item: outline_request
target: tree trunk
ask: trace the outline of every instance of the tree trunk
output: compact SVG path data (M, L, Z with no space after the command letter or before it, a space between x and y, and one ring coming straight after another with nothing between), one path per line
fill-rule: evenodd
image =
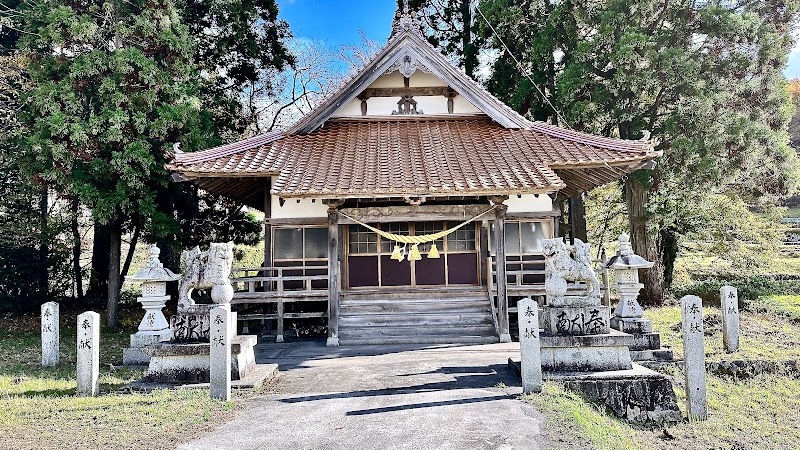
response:
M571 240L579 239L584 242L588 242L586 219L585 216L586 210L582 194L579 194L569 199L569 210L570 230Z
M78 218L80 211L80 205L77 197L72 200L72 214L71 229L74 243L73 246L73 268L75 280L76 292L76 299L80 305L84 300L82 273L80 264L81 250L81 239Z
M39 201L40 226L39 261L39 270L37 284L38 293L41 299L46 300L49 293L49 277L48 273L49 263L49 244L48 221L48 210L49 200L47 186L42 188Z
M628 210L631 242L635 252L647 260L655 262L651 269L641 271L643 287L639 297L641 305L656 306L662 305L665 299L664 268L663 262L658 251L655 237L648 233L648 215L646 209L646 205L649 198L649 189L646 183L641 180L642 172L635 172L629 176L625 182L625 197Z
M107 324L111 329L118 330L121 328L119 318L119 303L121 282L120 271L121 237L121 230L117 223L113 222L110 233L110 245L108 271Z
M472 32L471 28L472 22L472 2L469 0L462 0L461 5L462 20L463 24L462 42L462 46L464 58L464 70L466 74L472 78L474 78L476 69L478 64L477 57L477 50L476 46L472 41Z
M661 253L661 258L664 264L664 279L666 290L671 287L673 280L674 266L678 251L678 242L676 230L672 228L666 228L660 232L659 248Z
M86 293L86 297L93 304L100 305L103 301L107 299L108 285L108 274L111 237L111 226L101 224L95 221L94 226L93 238L92 259L89 287Z
M128 252L123 266L121 272L121 278L123 278L128 275L128 274L140 235L140 231L141 227L137 224L134 229L134 232L131 239Z

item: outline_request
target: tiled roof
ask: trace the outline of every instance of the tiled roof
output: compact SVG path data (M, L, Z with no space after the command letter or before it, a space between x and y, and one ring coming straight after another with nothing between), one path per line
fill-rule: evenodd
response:
M191 154L178 154L170 168L190 177L228 177L277 176L271 193L283 197L374 197L496 195L554 192L568 187L556 171L560 169L600 167L606 170L592 184L611 181L657 155L649 143L603 138L567 130L542 123L533 123L531 129L507 129L485 116L427 116L405 117L394 116L382 118L329 120L324 127L308 134L272 135L260 145L241 145L239 149L219 148Z

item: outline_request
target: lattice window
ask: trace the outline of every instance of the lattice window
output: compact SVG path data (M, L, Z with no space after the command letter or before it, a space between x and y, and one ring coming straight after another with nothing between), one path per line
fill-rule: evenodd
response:
M377 234L360 225L351 225L349 228L349 253L354 254L368 254L377 252L377 246L378 238Z

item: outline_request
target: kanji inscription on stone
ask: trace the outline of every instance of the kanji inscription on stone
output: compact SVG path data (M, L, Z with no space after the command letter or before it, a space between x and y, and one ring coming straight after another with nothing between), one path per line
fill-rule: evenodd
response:
M41 362L42 366L56 366L59 362L59 348L60 342L59 319L59 304L56 302L49 302L41 305L41 335L42 355Z
M725 286L720 289L721 297L722 322L723 342L725 350L729 353L737 352L739 348L739 333L740 335L739 321L738 293L736 287Z
M100 317L98 313L89 311L78 316L77 322L78 326L77 333L77 385L76 394L79 396L96 396L99 391L99 364L100 330Z
M521 373L523 393L526 394L542 392L542 376L540 335L538 315L538 303L529 298L527 298L519 301L517 305L521 359Z
M228 304L217 306L210 311L210 394L212 398L226 401L230 400L231 392L231 341L236 328L231 324L235 317Z
M685 296L681 300L685 381L687 412L690 421L706 420L707 414L706 378L704 344L704 330L702 308L702 300L696 296Z

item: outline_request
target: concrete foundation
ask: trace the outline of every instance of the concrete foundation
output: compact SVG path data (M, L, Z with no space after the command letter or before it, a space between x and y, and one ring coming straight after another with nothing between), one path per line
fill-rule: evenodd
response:
M162 342L148 346L146 350L150 358L148 374L146 380L150 382L163 383L209 383L210 355L210 343L182 343ZM249 372L256 367L254 349L257 342L257 337L253 335L239 335L234 337L231 343L231 380L239 380L245 378Z

